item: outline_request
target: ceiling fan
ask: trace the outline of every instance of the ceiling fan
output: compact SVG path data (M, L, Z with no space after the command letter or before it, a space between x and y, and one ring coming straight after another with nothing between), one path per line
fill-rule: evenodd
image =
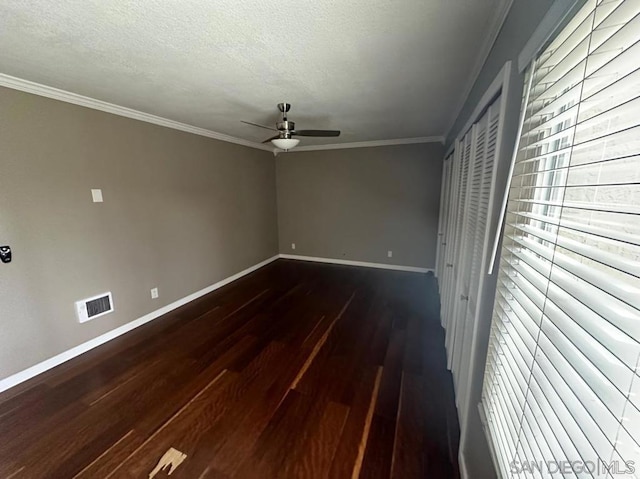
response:
M243 123L279 132L272 137L262 142L265 143L270 142L276 147L286 151L291 149L298 145L300 140L292 137L295 136L321 137L336 137L340 135L340 130L295 130L295 123L287 119L287 113L291 109L291 104L287 103L279 103L277 106L282 115L281 120L276 122L276 128L246 121L242 121Z

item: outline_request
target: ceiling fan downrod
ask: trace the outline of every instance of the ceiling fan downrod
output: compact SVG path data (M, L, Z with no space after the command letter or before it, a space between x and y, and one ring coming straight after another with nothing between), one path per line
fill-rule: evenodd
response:
M282 120L276 124L277 128L280 132L280 138L291 138L291 132L295 130L295 122L287 120L287 112L291 109L291 104L283 102L277 105L279 110L282 114Z

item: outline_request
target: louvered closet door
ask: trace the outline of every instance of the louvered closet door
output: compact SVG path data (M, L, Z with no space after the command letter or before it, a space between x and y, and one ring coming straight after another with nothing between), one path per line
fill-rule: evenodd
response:
M453 313L454 320L457 325L452 347L451 367L457 392L460 385L460 369L461 349L463 345L466 326L466 313L470 282L470 274L479 208L480 194L484 162L487 131L487 115L485 114L471 129L471 146L469 172L469 180L467 184L467 193L465 197L466 201L463 206L464 215L460 249L456 261L458 263Z
M451 179L453 155L449 155L445 160L443 166L443 170L441 194L439 218L438 239L436 274L440 282L443 281L444 270L445 266L446 243L445 239L449 215L449 191L451 187Z
M457 264L453 298L451 323L455 324L452 344L450 344L450 364L456 389L456 400L459 406L464 404L468 386L473 330L477 317L478 297L482 279L488 258L488 233L487 229L489 208L495 183L495 175L494 166L496 162L497 146L501 122L502 106L501 99L497 98L491 105L486 112L472 128L468 136L470 140L468 181L466 183L467 190L464 199L461 240L454 263Z
M490 107L486 115L479 124L486 122L486 133L482 141L482 146L478 148L478 163L474 169L474 176L479 179L479 184L477 200L477 208L469 208L470 214L476 214L475 231L470 252L471 259L466 296L461 302L463 306L464 330L462 337L462 346L457 349L459 356L456 375L458 384L456 400L462 411L466 415L471 365L471 341L474 331L474 326L478 318L479 295L487 268L490 252L489 244L491 233L488 229L489 221L489 210L495 190L496 173L495 168L497 158L503 112L501 98L497 98Z
M451 260L452 268L450 282L446 295L447 305L446 311L448 316L446 335L446 345L447 351L448 367L451 368L456 331L459 326L457 319L454 315L457 301L456 296L456 292L461 272L461 267L459 259L463 247L464 237L464 228L466 200L468 193L468 184L471 160L472 140L472 132L470 131L464 138L461 145L461 159L459 167L458 194L455 199L456 211L454 232L452 236Z
M440 283L441 288L442 322L446 330L447 365L452 370L458 399L466 394L473 328L476 320L478 293L481 283L483 266L488 258L487 234L488 212L495 181L494 167L502 112L500 97L492 103L485 113L456 144L450 167L448 185L446 177L443 189L447 189L448 208L442 212L447 215L443 241L443 257L440 263L442 279Z
M613 477L640 477L640 218L640 0L598 1L592 0L583 7L534 62L528 73L532 81L509 197L483 395L483 407L488 420L490 440L503 477L542 477L525 472L513 473L513 462L541 461L617 463L622 470L633 460L636 472ZM564 477L592 477L590 473L581 472ZM612 477L603 473L593 477Z
M455 247L455 233L458 211L457 204L460 188L460 178L462 158L462 145L458 141L454 152L451 175L451 185L449 193L449 210L445 240L445 256L442 288L441 289L441 301L443 324L447 333L451 326L450 322L451 318L450 305L451 290L454 283L453 276L453 259Z

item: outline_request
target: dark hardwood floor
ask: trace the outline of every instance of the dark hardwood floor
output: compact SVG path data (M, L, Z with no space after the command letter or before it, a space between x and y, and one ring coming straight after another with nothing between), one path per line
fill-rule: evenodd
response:
M254 273L0 395L0 478L147 478L170 447L188 455L170 476L175 479L288 478L458 478L457 459L458 429L450 375L446 368L443 331L439 325L438 296L434 277L422 274L278 260ZM166 469L155 476L168 478Z

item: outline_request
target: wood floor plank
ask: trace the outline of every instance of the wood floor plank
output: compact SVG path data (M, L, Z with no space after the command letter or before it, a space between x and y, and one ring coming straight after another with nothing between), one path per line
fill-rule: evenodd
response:
M171 446L188 453L192 460L196 455L197 451L194 445L199 444L202 440L218 422L224 420L224 416L232 412L234 406L236 406L246 397L254 399L265 389L276 380L275 376L266 373L271 369L285 364L289 354L284 345L276 343L270 343L243 372L236 375L237 379L224 388L219 388L219 393L211 398L203 398L199 403L206 413L196 410L192 411L190 417L182 417L173 429L165 431L163 438L156 438L156 442L161 441L162 446L155 446L156 452L159 448ZM197 423L198 433L193 432L196 428L192 423ZM213 404L207 405L207 400Z
M361 464L360 454L363 441L365 448L368 440L367 422L373 421L373 414L369 417L372 404L375 411L375 400L377 399L381 370L372 367L361 375L357 382L358 386L340 439L340 443L333 460L330 477L338 479L352 479L354 469L359 468Z
M390 420L395 420L398 408L401 388L401 383L405 344L406 340L406 330L392 329L387 352L384 364L382 380L380 387L379 396L376 406L376 415L383 416Z
M316 398L303 395L291 389L284 401L260 437L252 454L234 477L245 479L264 477L276 477L284 479L328 478L333 457L338 446L349 408L341 404L326 401L321 398Z
M296 353L287 357L280 367L275 367L282 373L275 377L271 377L272 383L266 391L253 391L248 395L251 402L237 409L237 414L230 414L221 423L220 427L213 429L204 440L208 446L201 450L207 452L209 463L214 468L231 476L235 474L239 467L243 465L259 436L277 411L290 390L295 386L297 379L302 376L316 355L317 343L321 342L331 329L333 324L340 318L349 301L348 300L340 311L334 312L335 316L334 321L328 321L320 327L309 325L312 332L308 333L306 337L316 336L316 340L309 343L306 347L301 346ZM288 350L294 351L293 347Z
M172 474L172 479L316 479L459 477L457 464L458 428L451 376L447 370L436 283L431 275L279 260L261 269L0 395L0 478L146 478L170 447L187 456Z
M72 479L82 479L103 478L108 476L114 468L120 464L144 442L144 438L133 430L130 431L116 440L111 446L107 448L97 457L83 467Z
M330 468L339 443L349 410L347 406L333 402L328 402L323 409L321 402L316 399L313 409L315 417L318 417L317 421L309 418L304 425L304 429L298 432L298 439L294 448L290 451L281 478L286 479L328 479L333 477L330 473ZM322 415L318 416L317 411L322 411Z
M343 310L340 320L330 332L322 343L316 359L304 377L295 385L296 389L308 395L322 395L333 401L350 404L350 395L346 394L347 390L351 393L350 384L354 382L354 377L360 374L364 354L370 343L369 339L377 326L373 323L369 328L362 330L361 326L370 306L372 298L370 291L360 290L355 292L350 301ZM339 370L342 374L334 374Z
M401 393L395 435L391 472L391 479L403 479L407 477L426 477L425 437L426 433L425 425L424 404L428 399L424 391L423 377L404 372L402 378Z
M164 452L173 447L187 454L193 454L194 447L193 442L201 432L200 428L206 427L210 421L220 417L221 413L227 405L223 392L237 381L237 374L231 373L224 370L181 409L150 436L118 466L113 468L108 477L127 478L144 477L151 472Z
M313 402L303 395L294 390L290 390L274 416L260 436L252 453L237 473L232 477L240 479L261 479L265 477L279 478L284 468L288 455L298 439L297 431L301 429L311 410Z
M424 332L423 330L424 316L413 313L409 315L407 323L407 328L406 345L404 358L403 371L418 374L422 374L424 363L423 355L425 350L424 345Z
M390 475L394 444L395 436L395 421L384 417L374 415L371 426L359 477L362 479L389 479Z
M239 375L238 383L233 389L234 396L228 399L235 406L228 409L222 417L214 423L208 424L208 428L198 439L198 448L194 451L182 472L188 477L207 467L231 476L242 465L258 438L273 416L287 394L292 378L291 374L279 377L265 372L275 369L285 369L286 365L297 360L292 349L280 343L272 343L272 349L267 349Z

